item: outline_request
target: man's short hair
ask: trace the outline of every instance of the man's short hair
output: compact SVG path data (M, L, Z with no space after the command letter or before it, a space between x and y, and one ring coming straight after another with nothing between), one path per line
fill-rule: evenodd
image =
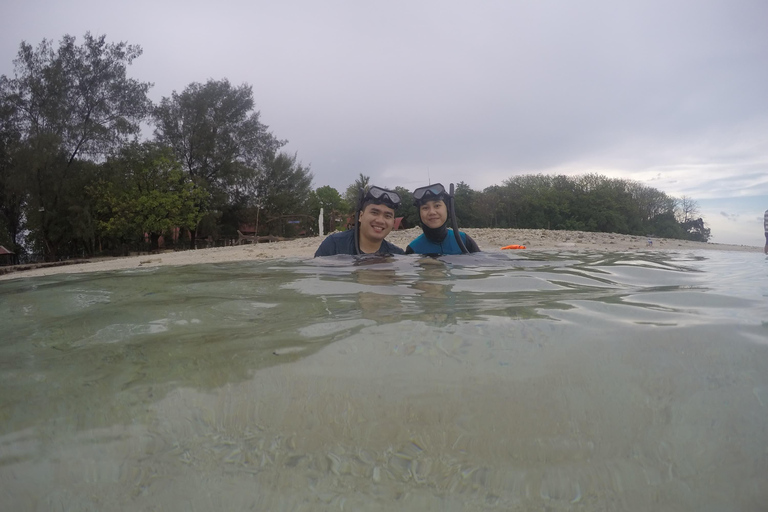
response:
M385 206L390 209L395 210L390 204L387 204L387 201L383 201L376 199L369 199L363 203L360 209L361 212L365 210L369 205L373 204Z

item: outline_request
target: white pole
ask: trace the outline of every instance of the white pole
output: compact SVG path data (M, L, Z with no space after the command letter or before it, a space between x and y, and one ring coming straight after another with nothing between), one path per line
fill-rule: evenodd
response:
M324 220L323 216L324 210L325 209L321 208L318 221L319 227L319 235L321 238L324 234Z

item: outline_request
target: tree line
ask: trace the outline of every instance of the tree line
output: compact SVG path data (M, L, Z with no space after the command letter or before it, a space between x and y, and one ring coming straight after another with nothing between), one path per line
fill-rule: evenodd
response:
M500 185L490 186L481 191L474 190L462 181L455 186L455 211L460 227L540 229L594 231L644 236L648 235L707 242L711 235L699 213L698 203L689 197L676 198L656 189L632 180L610 178L597 174L590 173L576 176L554 175L520 175L509 178ZM343 216L353 211L359 189L367 186L371 179L363 174L348 188L343 196L333 188L326 186L317 189L310 204L317 213L322 205L325 209L325 230L332 228L328 212L339 212ZM397 214L405 219L407 226L419 226L419 217L410 191L402 187L393 187L403 200Z
M225 79L192 84L155 104L147 97L152 84L128 77L127 69L142 53L140 46L107 42L105 36L96 37L87 32L81 44L67 34L57 46L45 39L36 47L22 41L14 65L14 77L0 76L0 243L20 257L38 256L51 260L102 253L112 254L157 247L159 236L183 232L182 243L195 248L197 240L235 237L239 224L253 224L261 213L267 231L286 230L286 226L268 220L303 210L311 192L312 173L293 156L279 150L288 142L274 136L255 110L251 85L234 86ZM150 140L141 140L142 129L154 131Z
M674 198L656 189L631 180L610 178L597 174L586 174L578 176L546 175L513 176L500 186L489 187L481 192L474 191L463 183L459 183L456 192L456 212L463 225L482 227L518 228L593 231L707 241L710 237L710 231L699 216L698 204L688 197Z
M293 155L280 150L288 142L278 138L261 122L250 85L233 86L227 79L193 83L154 104L147 96L152 84L129 78L127 69L142 53L140 46L117 43L86 33L81 44L67 34L57 46L45 39L36 48L22 41L14 65L14 77L0 76L0 243L21 258L53 260L75 257L157 249L160 236L176 239L176 247L195 248L201 239L211 241L235 238L240 225L254 225L258 233L288 236L315 231L320 208L325 210L325 231L343 229L356 204L359 189L368 186L371 178L362 174L342 194L329 185L312 190L312 172ZM575 177L539 175L516 176L478 192L462 182L456 186L456 214L462 227L536 228L614 232L708 241L711 234L698 214L698 205L689 198L675 198L636 182L590 174ZM409 189L394 187L404 200L399 213L410 227L418 224L418 214ZM152 138L142 140L142 130L152 129Z

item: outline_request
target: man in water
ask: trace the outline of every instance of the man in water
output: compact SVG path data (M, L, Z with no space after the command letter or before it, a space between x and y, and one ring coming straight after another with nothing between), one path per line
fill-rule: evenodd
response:
M404 250L384 240L394 227L395 211L400 205L401 199L396 192L375 186L371 186L364 194L359 202L356 214L357 218L355 228L347 231L330 235L320 244L314 256L329 256L339 254L355 255L362 254L404 254Z
M766 239L766 243L764 249L764 253L768 255L768 211L767 209L764 215L764 230Z

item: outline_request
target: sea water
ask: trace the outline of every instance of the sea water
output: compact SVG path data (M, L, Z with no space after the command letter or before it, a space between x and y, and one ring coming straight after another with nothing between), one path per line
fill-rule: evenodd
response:
M706 251L671 253L501 253L435 259L411 257L355 261L346 257L157 268L19 279L0 283L0 502L4 510L142 511L147 510L587 510L766 510L768 492L768 261L763 254Z

